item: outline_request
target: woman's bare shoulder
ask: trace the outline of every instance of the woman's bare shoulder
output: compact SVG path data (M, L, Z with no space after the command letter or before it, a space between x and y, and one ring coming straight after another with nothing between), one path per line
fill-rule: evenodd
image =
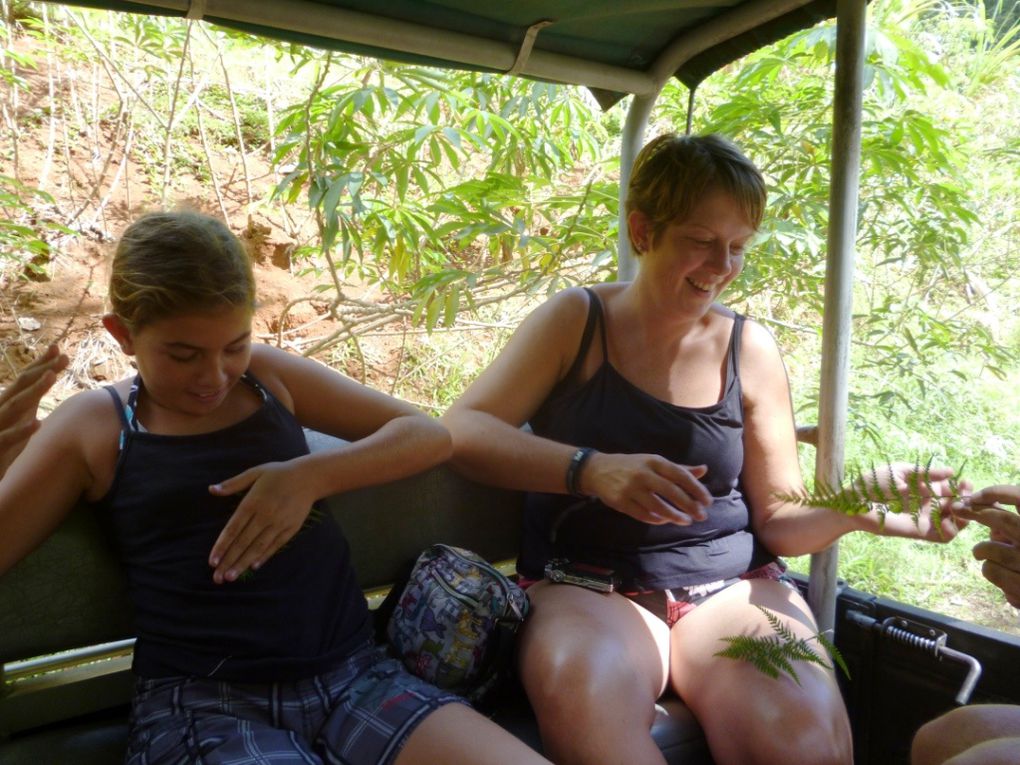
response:
M745 319L742 334L742 353L746 351L755 357L765 360L771 359L775 360L780 358L779 348L776 340L772 333L761 323L752 319Z
M536 309L535 313L541 312L555 314L561 317L577 317L587 314L590 303L590 298L585 288L577 286L568 288L556 293ZM592 288L598 294L599 288Z
M784 362L778 345L772 333L763 325L756 321L748 320L744 322L741 340L740 357L741 376L745 397L745 405L751 407L757 402L763 402L767 405L787 402L789 397L789 386Z

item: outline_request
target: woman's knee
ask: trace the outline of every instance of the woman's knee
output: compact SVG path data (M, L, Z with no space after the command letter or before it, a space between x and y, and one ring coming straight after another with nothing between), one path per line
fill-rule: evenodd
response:
M752 737L747 762L775 764L782 763L809 762L815 765L850 765L852 761L852 736L846 710L837 691L832 695L824 693L818 695L790 697L784 694L772 702L777 708L771 713L767 713L758 720L758 735Z
M557 763L586 763L607 761L662 762L649 734L656 699L664 682L664 673L654 643L634 645L627 637L611 630L586 629L578 631L568 628L526 632L521 642L519 659L523 684L536 715L546 750ZM626 752L614 752L620 746L626 746Z
M665 686L669 634L663 624L661 636L653 633L631 605L619 597L609 601L593 593L574 593L565 589L543 593L522 635L518 658L522 679L534 706L554 707L566 704L576 710L580 705L605 704L611 699L640 697L646 699L650 708Z
M651 709L657 695L658 678L644 678L632 658L626 656L619 646L605 639L593 638L588 640L562 641L546 641L522 646L520 658L521 677L533 705L549 713L562 709L575 716L582 715L591 707L601 707L607 704L616 705L619 697L642 696Z
M547 653L526 667L522 677L527 694L536 715L545 751L553 761L562 765L577 765L606 762L661 763L662 759L649 733L654 716L656 695L651 682L641 682L633 668L620 661L602 662L592 653Z
M849 765L852 761L852 737L848 716L837 686L828 674L818 667L799 669L801 684L788 677L770 678L752 669L741 684L732 682L721 684L703 697L691 697L688 702L701 722L716 761L720 763L742 763L749 765L809 762L813 765Z

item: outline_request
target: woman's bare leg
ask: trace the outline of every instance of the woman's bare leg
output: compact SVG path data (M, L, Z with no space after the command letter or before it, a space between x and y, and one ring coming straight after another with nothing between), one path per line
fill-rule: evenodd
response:
M664 623L620 595L606 595L579 587L539 582L528 591L533 607L521 638L519 658L522 679L539 724L547 756L560 765L663 765L664 759L650 735L655 702L665 687L668 662L669 632Z
M801 684L784 674L775 680L756 669L750 662L714 656L727 646L720 638L741 634L764 635L774 634L764 614L754 606L760 605L777 614L797 636L809 637L817 631L808 607L799 594L779 582L764 579L739 582L707 600L678 622L672 630L671 679L678 693L700 721L717 765L787 765L791 763L811 763L815 765L849 765L852 761L852 739L847 715L833 672L807 662L794 663Z

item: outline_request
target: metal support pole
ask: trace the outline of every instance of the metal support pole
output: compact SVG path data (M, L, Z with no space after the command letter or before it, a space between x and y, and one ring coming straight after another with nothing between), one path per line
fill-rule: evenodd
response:
M621 138L619 191L618 196L619 200L617 274L618 281L632 281L637 271L637 263L632 253L628 235L625 205L626 197L634 161L644 143L645 132L652 109L658 97L658 92L648 96L635 95L629 106Z
M866 0L837 0L837 37L830 195L830 211L823 325L823 343L819 411L819 435L815 479L837 486L843 478L852 308L852 296L861 146L861 123L866 6ZM836 579L838 544L812 556L808 599L821 631L832 629L835 623Z

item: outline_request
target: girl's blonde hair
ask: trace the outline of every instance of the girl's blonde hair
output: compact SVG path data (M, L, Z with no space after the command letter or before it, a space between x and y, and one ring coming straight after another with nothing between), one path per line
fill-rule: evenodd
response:
M203 312L223 307L242 307L255 310L255 284L250 258L241 243L222 222L215 218L195 212L148 213L127 227L116 249L111 270L109 294L112 310L130 329L136 330L152 322L189 312Z
M761 225L766 203L766 192L764 180L759 170L731 141L719 135L691 136L664 134L647 143L636 158L629 184L625 208L627 215L636 210L645 214L651 222L651 243L655 243L668 224L687 220L694 207L710 192L720 189L732 196L755 230ZM640 255L641 248L628 231L633 251Z

